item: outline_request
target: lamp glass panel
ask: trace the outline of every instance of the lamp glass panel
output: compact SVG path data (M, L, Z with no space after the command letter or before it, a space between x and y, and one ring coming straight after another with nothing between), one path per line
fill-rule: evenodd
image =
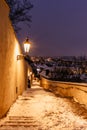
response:
M30 44L24 44L24 49L25 53L28 53L30 49Z

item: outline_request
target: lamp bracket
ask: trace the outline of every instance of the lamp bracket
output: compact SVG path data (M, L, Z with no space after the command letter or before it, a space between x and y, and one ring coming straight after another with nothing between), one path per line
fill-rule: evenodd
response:
M17 60L19 60L24 59L25 55L21 54L19 55L17 55Z

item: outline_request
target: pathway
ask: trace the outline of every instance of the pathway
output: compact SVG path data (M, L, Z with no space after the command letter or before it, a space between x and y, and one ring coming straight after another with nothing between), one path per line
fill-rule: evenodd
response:
M0 130L87 130L87 110L84 109L83 106L79 105L79 104L74 102L72 99L62 98L58 96L57 98L53 93L45 91L39 85L39 83L35 82L34 82L31 89L26 89L28 90L24 92L22 96L19 96L15 103L12 106L7 114L7 116L1 120L0 121Z

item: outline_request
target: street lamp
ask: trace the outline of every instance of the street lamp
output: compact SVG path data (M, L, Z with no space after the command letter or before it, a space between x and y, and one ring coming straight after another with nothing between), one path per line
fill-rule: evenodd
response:
M29 53L30 48L31 44L32 43L30 43L28 38L26 38L26 40L24 42L24 49L25 53Z
M17 55L17 60L20 60L24 58L29 52L31 44L28 38L27 37L23 44L24 48L24 51L26 55L20 54L21 55Z

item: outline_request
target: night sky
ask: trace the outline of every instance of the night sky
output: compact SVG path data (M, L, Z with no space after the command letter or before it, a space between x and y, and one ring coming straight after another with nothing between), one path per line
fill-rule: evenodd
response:
M87 56L87 0L31 0L31 1L34 5L34 7L30 12L32 16L32 20L31 27L29 30L28 28L24 26L24 28L20 34L20 39L24 39L28 34L28 32L32 42L32 47L30 51L30 55L37 56L85 56L83 55Z

